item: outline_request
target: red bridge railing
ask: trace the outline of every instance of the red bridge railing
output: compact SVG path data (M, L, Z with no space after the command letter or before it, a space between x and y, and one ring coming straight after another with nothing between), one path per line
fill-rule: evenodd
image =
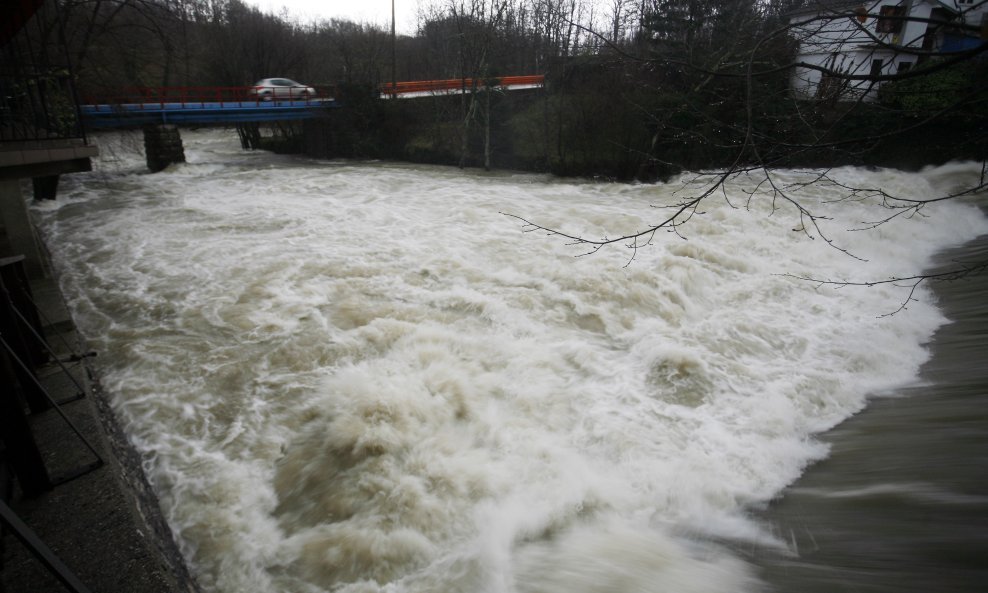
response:
M475 88L510 86L542 86L544 82L544 75L527 75L525 76L507 76L488 79L479 79L465 78L441 80L412 81L392 83L384 83L380 85L380 92L385 95L398 95L416 92L434 92L466 90Z

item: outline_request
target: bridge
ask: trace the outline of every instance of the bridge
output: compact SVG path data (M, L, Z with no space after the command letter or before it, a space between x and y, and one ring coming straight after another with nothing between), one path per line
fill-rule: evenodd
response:
M160 171L170 164L185 161L184 150L177 124L207 124L252 123L272 121L293 121L323 117L327 110L344 106L346 97L338 98L332 87L216 87L142 87L120 90L98 98L92 98L79 106L82 123L90 129L143 127L148 168L152 171ZM540 88L544 85L544 75L531 75L477 79L469 78L382 83L376 90L379 99L406 99L457 94L482 90L507 91Z
M80 105L81 115L88 128L115 128L139 126L150 124L182 124L229 123L297 120L318 117L322 109L340 106L334 99L276 100L265 102L254 100L185 101L163 100L152 102Z
M268 88L250 87L142 87L118 91L89 101L79 107L84 124L92 128L132 127L153 124L191 124L287 121L315 118L324 115L326 109L340 107L344 102L336 98L333 88L317 87L314 94L309 93L307 87L282 88L286 95L272 98ZM382 83L377 89L381 99L406 99L462 93L478 89L515 90L541 88L544 83L544 75L532 75L476 79L469 78Z
M289 89L289 96L266 100L256 87L140 87L131 89L124 89L96 98L92 98L85 104L80 105L80 114L86 126L92 128L116 128L141 126L151 124L228 123L297 120L318 117L322 109L339 106L323 89L314 96Z

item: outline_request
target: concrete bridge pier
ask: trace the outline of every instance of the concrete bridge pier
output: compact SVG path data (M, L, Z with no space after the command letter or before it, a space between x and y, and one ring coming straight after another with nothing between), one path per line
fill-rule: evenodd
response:
M46 272L46 261L40 248L40 241L36 238L34 228L29 215L27 205L23 197L20 186L20 181L16 179L0 179L0 226L3 232L3 241L0 245L0 254L20 254L24 256L24 266L31 277L43 277Z
M171 164L185 162L184 150L179 130L176 126L164 124L150 124L143 127L145 149L147 166L151 172L161 171Z
M46 175L32 178L34 198L38 200L55 200L57 196L57 191L60 175Z

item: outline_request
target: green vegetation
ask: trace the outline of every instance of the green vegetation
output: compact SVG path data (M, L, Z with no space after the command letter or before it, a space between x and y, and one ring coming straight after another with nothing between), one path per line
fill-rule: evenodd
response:
M882 103L889 108L900 110L907 114L920 117L934 115L940 112L950 111L971 117L983 117L988 111L988 107L982 94L985 82L988 78L988 61L983 60L964 62L951 67L945 67L945 58L932 60L921 66L914 73L915 77L893 82L882 87L881 92Z

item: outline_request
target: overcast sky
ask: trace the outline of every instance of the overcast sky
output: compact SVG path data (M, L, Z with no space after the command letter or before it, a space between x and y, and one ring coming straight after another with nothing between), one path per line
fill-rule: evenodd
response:
M317 19L342 18L360 22L371 22L390 29L391 13L391 0L244 0L249 4L259 7L266 12L281 13L284 7L289 13L306 21ZM415 32L417 11L419 0L394 0L395 6L397 28L399 33L411 34Z

